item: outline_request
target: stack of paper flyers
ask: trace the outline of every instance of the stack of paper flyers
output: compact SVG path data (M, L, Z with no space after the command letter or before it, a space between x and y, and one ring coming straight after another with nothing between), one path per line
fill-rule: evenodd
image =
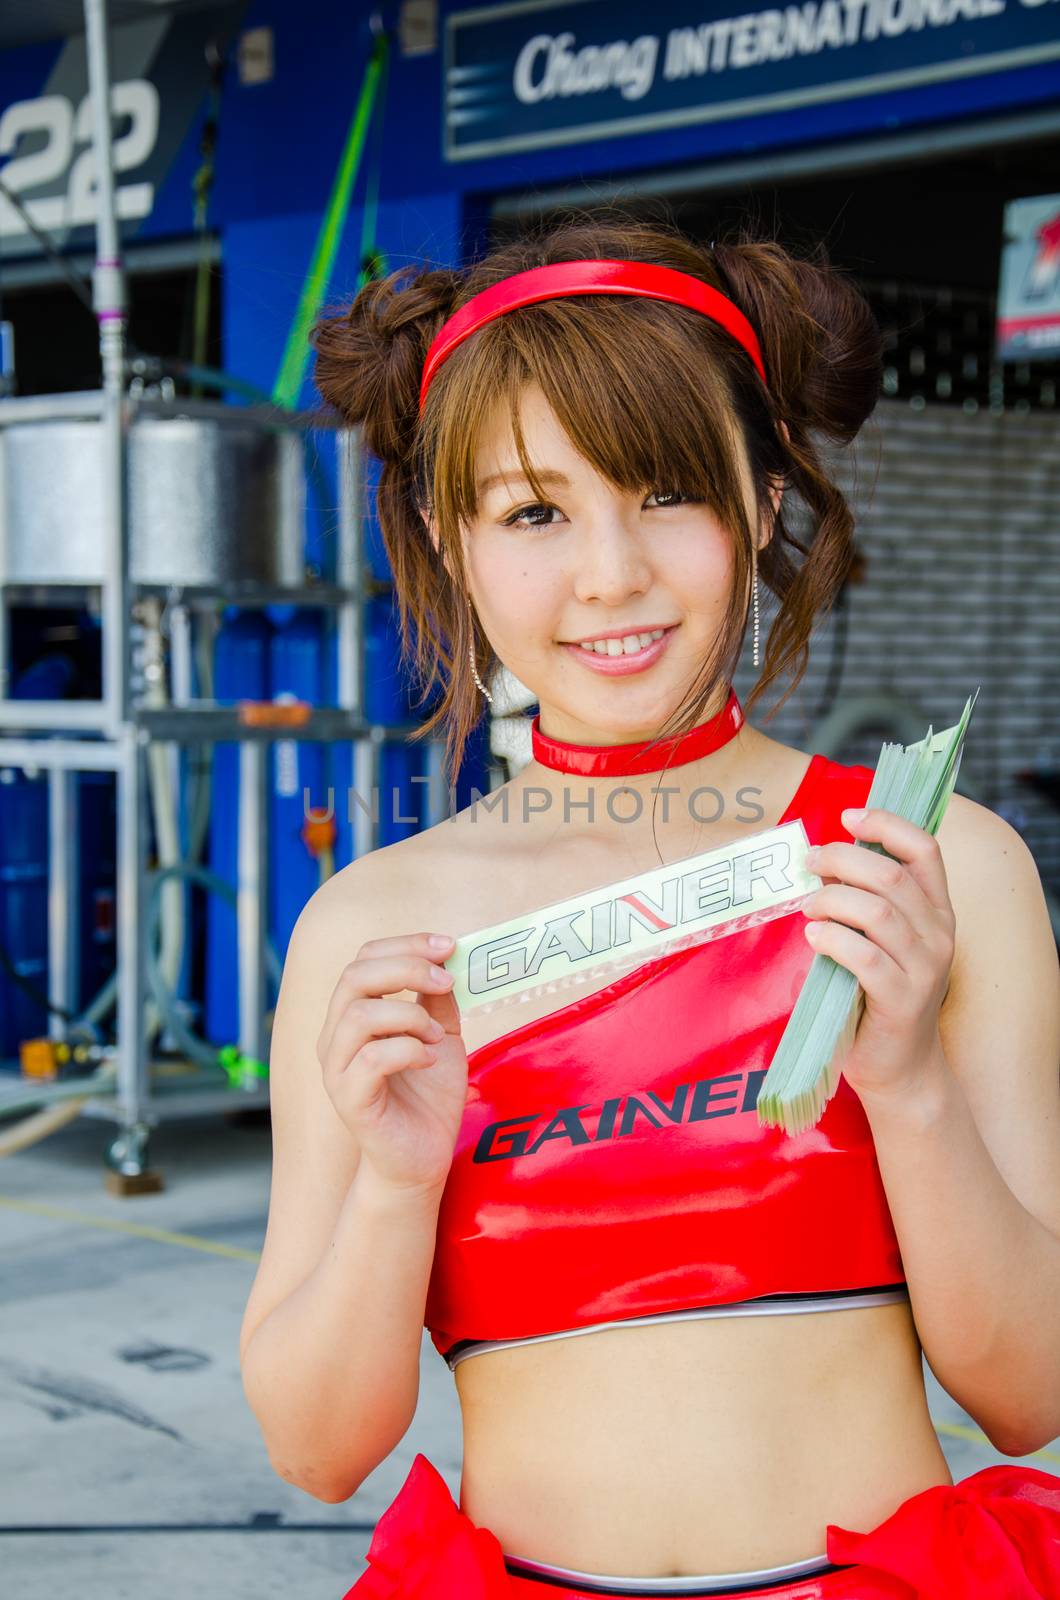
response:
M852 972L824 953L816 953L758 1095L758 1122L797 1133L815 1125L835 1091L842 1068L842 1059L853 1043L864 1007L864 992ZM967 701L958 723L933 736L930 726L924 739L908 746L884 742L864 806L884 808L935 834L945 812L957 776L965 733L979 692L979 687ZM889 854L878 841L854 840L855 847Z

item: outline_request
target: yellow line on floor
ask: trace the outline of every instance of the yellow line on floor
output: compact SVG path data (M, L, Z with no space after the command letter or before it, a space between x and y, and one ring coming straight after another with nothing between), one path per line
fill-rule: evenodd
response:
M75 1210L43 1202L28 1201L0 1195L0 1207L47 1216L55 1219L151 1239L156 1241L242 1261L257 1262L260 1258L260 1252L205 1239L194 1235L174 1232L124 1220L95 1217ZM990 1440L982 1431L972 1426L951 1422L941 1422L931 1418L936 1433L961 1438L973 1443L990 1445ZM1060 1463L1060 1453L1046 1448L1031 1453L1028 1458Z
M47 1203L16 1199L12 1197L0 1195L0 1207L32 1213L78 1224L146 1238L163 1243L248 1262L257 1262L260 1258L260 1251L246 1249L184 1233L180 1233L125 1220L92 1216L73 1209Z

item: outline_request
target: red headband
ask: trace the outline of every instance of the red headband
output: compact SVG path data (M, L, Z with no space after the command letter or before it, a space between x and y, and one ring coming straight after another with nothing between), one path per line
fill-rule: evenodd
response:
M606 293L643 296L689 307L721 324L748 352L763 381L767 382L759 342L746 316L729 298L697 278L681 271L640 261L590 259L550 264L517 273L475 295L446 320L431 343L424 365L420 393L421 413L431 380L454 349L486 323L511 310L541 301L573 295Z

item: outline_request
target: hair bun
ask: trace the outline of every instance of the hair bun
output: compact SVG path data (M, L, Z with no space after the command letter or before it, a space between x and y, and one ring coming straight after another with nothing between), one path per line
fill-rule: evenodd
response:
M768 379L780 414L787 423L818 430L837 442L850 443L874 409L880 394L883 366L883 336L870 304L842 269L829 262L826 246L819 242L811 259L797 258L776 240L743 239L715 246L714 255L720 270L732 285L733 297L750 318L760 338Z
M309 343L316 353L315 382L324 402L338 412L348 425L363 425L368 449L382 461L407 461L415 436L422 369L431 340L454 307L463 283L462 274L446 269L413 270L406 266L364 285L347 307L322 316L311 330Z

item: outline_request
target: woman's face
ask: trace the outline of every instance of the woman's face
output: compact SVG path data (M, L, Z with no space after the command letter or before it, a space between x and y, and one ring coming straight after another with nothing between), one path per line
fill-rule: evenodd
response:
M549 498L540 503L523 476L506 413L478 442L478 512L465 533L464 554L474 608L497 656L539 700L543 730L565 741L591 743L649 738L682 701L721 631L733 579L731 539L710 506L682 499L668 483L648 486L642 495L617 488L576 451L538 386L525 389L521 415L527 453ZM757 522L750 473L741 447L741 473L750 526ZM611 640L590 651L585 642Z

